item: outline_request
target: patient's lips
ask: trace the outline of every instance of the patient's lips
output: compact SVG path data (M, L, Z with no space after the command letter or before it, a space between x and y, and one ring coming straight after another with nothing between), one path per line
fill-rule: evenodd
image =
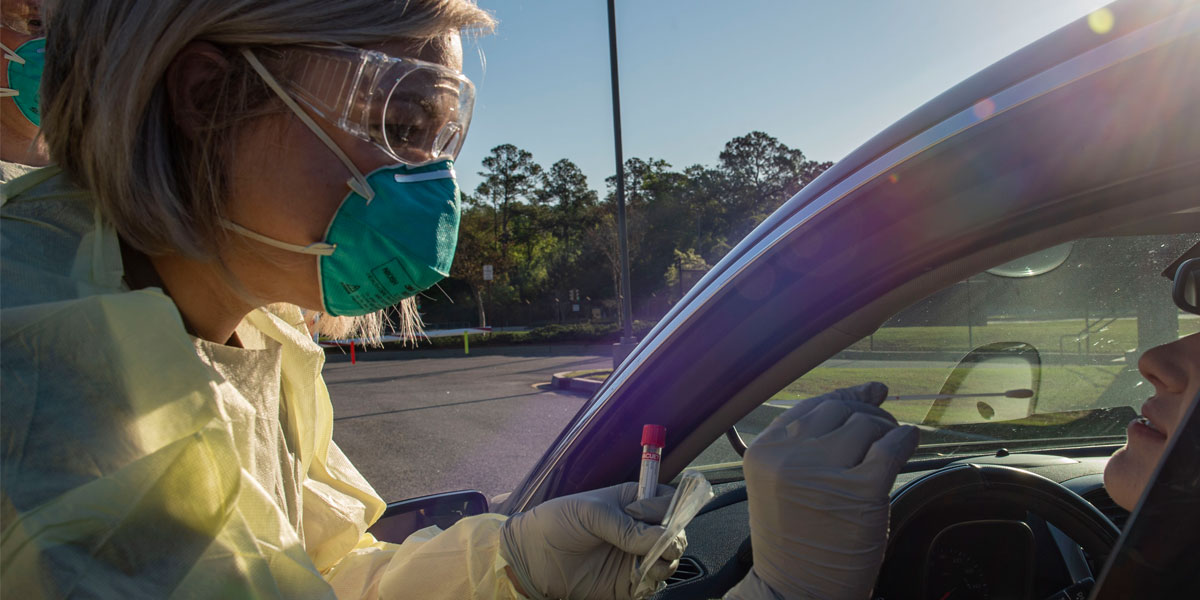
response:
M1169 437L1179 425L1179 421L1182 416L1181 397L1173 394L1157 394L1146 401L1140 409L1141 417L1147 420L1150 427Z
M1143 440L1154 443L1164 443L1169 435L1169 430L1161 416L1161 400L1156 397L1152 397L1145 402L1141 409L1141 415L1133 420L1127 428L1127 434L1131 440Z
M1135 419L1135 422L1139 423L1157 431L1159 431L1146 416L1140 416Z

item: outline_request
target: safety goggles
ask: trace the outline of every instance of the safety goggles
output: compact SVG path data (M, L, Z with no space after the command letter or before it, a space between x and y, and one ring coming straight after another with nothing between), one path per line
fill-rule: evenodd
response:
M1179 265L1173 279L1173 285L1172 296L1175 303L1180 309L1190 313L1200 315L1200 258L1192 258Z
M471 119L474 99L474 86L463 74L442 65L409 58L396 58L380 52L353 48L293 46L278 48L255 49L255 54L277 74L287 74L283 79L290 93L325 120L360 139L374 143L399 162L418 165L441 159L455 159L460 151Z

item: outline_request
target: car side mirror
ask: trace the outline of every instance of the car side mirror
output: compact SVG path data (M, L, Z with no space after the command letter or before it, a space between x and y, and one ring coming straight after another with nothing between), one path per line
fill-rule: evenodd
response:
M1023 342L998 342L981 346L971 351L960 360L946 380L922 421L922 425L938 426L1016 420L1031 416L1036 409L1041 377L1041 356L1034 346Z
M397 502L389 503L383 515L367 530L379 540L397 543L401 543L411 534L434 524L444 530L463 518L488 512L488 501L481 492L473 490L463 490L420 497Z
M1172 296L1177 306L1181 309L1194 314L1200 314L1200 258L1194 258L1181 263L1175 275Z

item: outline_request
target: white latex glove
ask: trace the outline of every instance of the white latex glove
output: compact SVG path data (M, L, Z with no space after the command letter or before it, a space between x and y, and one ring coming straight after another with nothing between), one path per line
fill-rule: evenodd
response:
M889 493L898 471L916 449L919 431L913 426L899 426L893 417L878 407L887 395L886 385L874 382L804 400L778 417L750 445L743 458L748 497L754 565L748 575L724 597L733 600L793 599L864 600L869 597L887 546Z
M658 525L664 516L674 490L669 486L659 485L657 497L635 502L637 483L626 483L611 487L554 499L508 519L502 527L500 550L526 594L533 598L594 599L632 599L634 583L631 578L634 560L649 553L652 546L666 530ZM686 546L686 538L682 533L650 570L650 578L663 582L673 573Z

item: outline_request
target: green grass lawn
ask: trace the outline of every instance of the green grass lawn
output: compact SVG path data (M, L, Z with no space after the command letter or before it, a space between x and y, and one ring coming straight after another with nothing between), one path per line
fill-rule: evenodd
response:
M1012 323L996 322L972 328L971 341L975 346L1001 341L1019 341L1033 344L1042 354L1043 363L1035 410L1037 414L1046 415L1117 406L1135 406L1148 395L1137 373L1121 364L1057 364L1060 336L1071 334L1072 340L1063 340L1066 354L1073 355L1079 352L1072 337L1085 326L1082 319L1076 321L1059 321ZM888 385L890 395L939 394L953 367L920 367L898 364L871 368L851 367L818 367L788 385L767 402L786 408L798 400L869 381L880 381ZM963 326L885 327L875 332L873 344L868 338L856 343L850 349L899 352L942 351L968 351L967 327ZM984 421L983 414L992 410L994 420L1022 417L1029 407L1029 400L1002 398L987 399L961 399L952 401L941 415L941 423L976 423ZM1028 367L1017 368L979 369L957 391L961 393L1000 392L1029 386ZM1121 354L1137 345L1136 319L1118 319L1088 339L1092 354ZM888 401L882 406L901 421L916 423L924 421L933 401ZM1180 319L1180 336L1200 332L1200 319ZM578 371L571 376L603 381L609 370ZM1037 424L1059 425L1054 418L1043 416ZM988 404L982 409L978 403L982 400Z
M838 367L818 367L785 387L768 401L780 406L789 406L796 401L869 381L881 381L889 386L889 394L900 395L939 393L950 372L951 368L915 368L907 366L872 368ZM1041 383L1036 399L1036 413L1051 413L1081 410L1098 407L1098 400L1123 369L1119 366L1069 365L1043 366ZM972 380L970 386L959 390L964 393L979 392L1002 392L1014 388L1012 374L1001 369ZM933 401L889 401L882 406L899 420L912 423L922 422L929 410ZM940 420L944 422L979 422L981 418L976 398L952 401ZM997 411L997 418L1026 410L1029 400L997 398L984 400ZM569 377L604 381L612 370L590 370L568 373ZM1015 386L1027 385L1022 381Z
M879 380L889 386L889 394L902 395L939 393L950 372L951 368L915 368L908 366L874 368L834 367L818 367L792 383L772 397L771 401L782 406L797 400L822 394L831 390ZM1097 401L1122 370L1121 366L1103 366L1051 365L1042 367L1042 380L1036 399L1036 412L1042 413L1078 410L1097 407ZM1030 400L1003 398L990 399L964 399L952 401L942 417L943 422L977 422L983 420L977 407L980 400L987 402L996 412L996 418L1023 411ZM969 385L959 389L961 393L1001 392L1029 385L1007 369L995 369L972 379ZM924 419L933 401L886 401L883 407L901 421L919 423Z
M1075 341L1077 333L1084 328L1084 320L1073 321L1020 322L1016 323L995 322L971 328L970 341L966 326L883 327L872 336L853 345L850 349L900 352L969 350L969 342L976 347L992 342L1019 341L1031 344L1042 353L1041 385L1036 398L1036 413L1051 413L1117 406L1136 406L1148 393L1136 388L1141 379L1132 371L1122 374L1123 365L1073 365L1053 364L1061 346L1067 355L1078 355L1080 347ZM818 367L788 386L772 399L785 401L809 397L829 390L874 380L887 384L892 395L939 393L952 369L903 367L874 369ZM1116 320L1082 340L1092 354L1122 354L1137 346L1137 323L1134 317ZM997 372L988 380L984 372L975 378L972 389L959 389L963 392L1004 391L1023 384L1020 377ZM900 420L919 423L929 410L931 401L887 402L884 407ZM947 422L978 421L982 419L975 399L954 400L942 418ZM1200 333L1200 319L1180 319L1180 336ZM1004 415L1001 406L1015 407L1025 401L1012 399L987 400L997 411L997 418Z
M899 351L925 351L968 350L972 347L995 342L1019 341L1031 344L1042 352L1058 352L1061 346L1065 352L1080 352L1081 344L1086 344L1092 354L1120 354L1137 347L1137 327L1135 318L1121 318L1076 343L1076 337L1085 327L1084 319L1038 322L1005 323L993 321L987 325L971 327L969 332L967 326L881 327L875 334L852 345L850 350ZM1200 319L1180 319L1180 336L1200 332Z

